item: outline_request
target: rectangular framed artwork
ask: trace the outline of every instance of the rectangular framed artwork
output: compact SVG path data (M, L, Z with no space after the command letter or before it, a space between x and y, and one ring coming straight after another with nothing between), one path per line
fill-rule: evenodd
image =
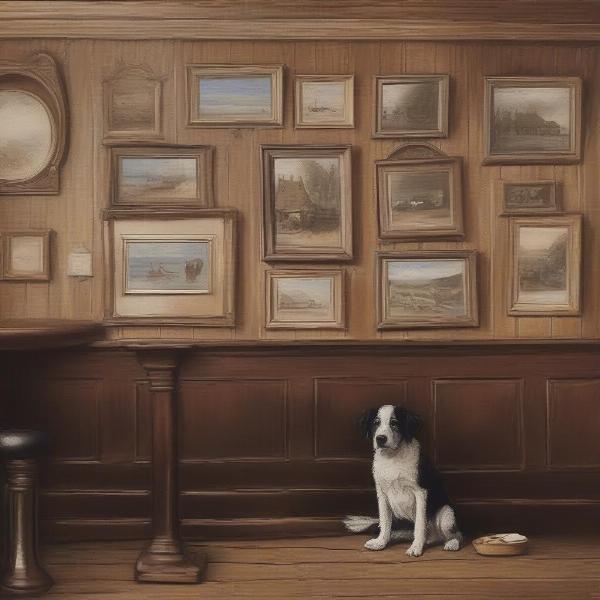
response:
M283 123L283 65L187 65L187 81L188 125L200 127L260 127L271 126L280 127Z
M502 215L506 216L524 214L546 214L559 213L561 210L559 192L559 185L553 180L546 181L537 181L515 182L504 181L499 182L502 205Z
M3 279L21 281L50 281L50 248L51 230L23 230L23 231L2 232L3 244Z
M342 269L328 270L287 269L267 271L265 276L266 280L266 327L281 329L344 329L344 273Z
M295 80L295 128L354 128L354 75L296 75Z
M522 315L579 315L581 308L581 273L582 219L581 215L563 215L543 217L514 217L510 219L509 304L509 314L517 316Z
M351 146L299 145L295 146L262 146L263 204L263 248L265 261L340 261L352 259L352 225Z
M479 325L477 293L477 253L473 251L420 251L416 252L393 252L377 254L377 289L378 329L402 329L448 327L475 327Z

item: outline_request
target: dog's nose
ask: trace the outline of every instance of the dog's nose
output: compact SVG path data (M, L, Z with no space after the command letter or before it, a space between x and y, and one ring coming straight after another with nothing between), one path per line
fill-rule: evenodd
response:
M380 435L376 436L376 441L379 447L380 445L380 447L384 446L387 441L387 436L383 435Z

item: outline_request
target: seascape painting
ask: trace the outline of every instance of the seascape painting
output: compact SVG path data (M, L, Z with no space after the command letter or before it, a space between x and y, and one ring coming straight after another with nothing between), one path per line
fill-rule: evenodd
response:
M296 80L295 96L296 110L296 127L319 128L353 127L354 123L353 91L354 79L352 75L323 76L297 75Z
M210 274L212 266L210 262L210 241L156 240L147 241L125 240L125 294L210 294Z
M45 104L36 96L24 91L0 90L0 179L8 181L18 181L32 179L45 168L50 160L53 147L53 128L51 118Z
M342 196L340 174L340 159L336 157L325 157L321 158L275 158L273 171L275 198L274 202L276 247L339 247L342 243L341 217L342 213Z
M548 305L565 305L569 303L568 264L568 252L569 230L568 226L560 227L536 227L520 226L518 232L518 288L516 302L523 304Z
M198 163L196 157L158 156L119 156L118 197L121 203L138 203L142 201L162 200L175 202L195 200L198 196Z
M452 226L454 218L451 206L451 193L450 174L449 170L439 171L408 171L395 170L387 173L386 182L388 209L390 217L390 228L397 230L414 230L443 228Z
M157 83L138 78L122 79L112 85L108 116L109 118L109 131L126 132L146 131L151 132L157 129L156 99Z
M387 313L390 318L398 318L419 319L435 317L461 318L467 315L465 261L461 259L446 259L416 260L390 260L387 264Z
M197 115L201 118L220 120L270 120L273 110L273 102L272 79L271 75L244 75L242 76L199 76L198 81L198 96Z
M503 190L504 210L506 214L513 214L531 212L551 212L559 210L556 194L556 184L552 181L547 182L517 183L504 183Z
M333 321L335 317L334 296L334 283L331 277L312 278L308 277L280 277L275 279L275 286L274 319L283 322L294 322L303 321L314 322L319 321L326 322Z

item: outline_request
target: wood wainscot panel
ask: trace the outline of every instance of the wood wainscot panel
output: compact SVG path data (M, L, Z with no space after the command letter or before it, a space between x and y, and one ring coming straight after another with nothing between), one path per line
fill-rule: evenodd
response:
M583 379L548 379L547 384L547 447L548 465L552 468L600 468L600 378Z
M135 423L134 462L139 463L147 463L151 461L152 445L152 439L151 435L152 425L152 404L149 384L145 381L136 381L135 404Z
M287 381L280 379L186 379L180 383L179 404L180 462L202 462L208 460L285 460L288 454L287 445Z
M524 463L523 442L523 381L519 379L447 379L433 381L434 415L436 462L439 468L450 470L489 469L521 469Z

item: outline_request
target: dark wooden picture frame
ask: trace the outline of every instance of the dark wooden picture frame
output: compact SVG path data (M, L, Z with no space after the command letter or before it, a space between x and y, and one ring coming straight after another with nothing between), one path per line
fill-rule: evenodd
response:
M509 181L503 180L496 183L500 200L502 216L557 214L562 212L560 195L561 187L559 183L553 180Z

